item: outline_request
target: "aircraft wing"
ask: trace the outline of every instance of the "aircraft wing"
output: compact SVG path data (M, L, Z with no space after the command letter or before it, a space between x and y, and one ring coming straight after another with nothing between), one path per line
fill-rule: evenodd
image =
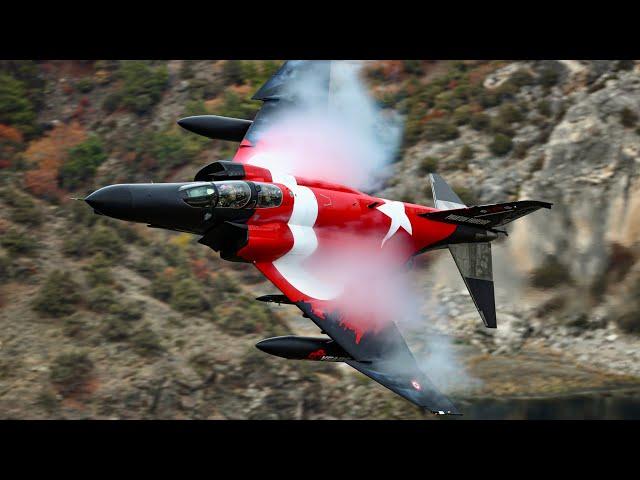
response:
M251 99L263 101L263 105L257 114L247 132L233 160L242 163L247 160L247 149L254 147L260 142L265 131L276 122L280 115L294 107L304 107L305 102L320 105L326 103L328 108L329 100L331 61L325 60L288 60L281 67L255 94Z
M390 321L367 328L352 315L343 314L334 301L316 299L304 294L295 288L278 270L272 262L259 262L255 265L277 288L325 333L337 343L354 359L346 362L352 367L415 404L436 414L460 414L456 408L448 398L437 390L418 366L415 359L394 322Z
M439 414L458 414L449 399L437 391L421 370L393 320L371 322L370 318L378 313L366 305L356 314L351 307L347 314L335 298L333 282L322 282L310 271L303 268L303 262L317 246L315 235L299 235L292 251L274 262L257 262L256 266L277 288L325 333L346 351L353 359L346 363L417 405ZM284 116L295 110L297 120L304 121L306 113L330 108L331 82L331 61L287 61L258 91L252 99L263 101L263 106L248 129L234 158L238 162L278 169L282 164L282 158L264 159L274 152L283 153L273 135L273 128ZM286 174L305 176L305 172L299 170L305 162L286 165ZM302 152L294 151L302 155L322 146L305 144ZM314 227L290 225L297 232ZM321 144L335 142L332 138L322 139ZM281 142L288 143L290 138L279 138ZM324 180L334 181L325 175ZM296 125L286 125L295 129Z

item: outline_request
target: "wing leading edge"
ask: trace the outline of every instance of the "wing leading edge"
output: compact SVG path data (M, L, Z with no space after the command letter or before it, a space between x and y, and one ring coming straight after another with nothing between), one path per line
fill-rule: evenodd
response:
M354 368L394 392L415 404L435 414L444 414L459 415L460 413L449 399L437 390L424 373L420 370L414 357L394 322L389 322L385 327L378 331L364 332L358 342L355 333L345 326L347 320L338 313L320 315L315 312L310 303L297 301L296 305L311 319L356 360L345 362Z
M438 415L463 415L448 398L436 389L427 377L416 366L415 369L398 371L394 364L382 361L373 362L369 364L353 361L347 361L346 363L377 382L411 402Z
M304 108L306 104L313 103L314 105L329 104L331 61L307 60L288 60L256 93L251 99L263 101L263 105L257 114L245 137L254 146L260 139L263 133L283 112L292 108Z
M305 315L355 359L346 363L367 376L411 402L436 414L460 415L460 413L450 400L436 389L432 383L420 369L414 357L397 327L393 321L389 321L382 328L359 331L351 326L350 320L334 309L331 301L319 301L305 296L290 285L277 271L271 263L257 263L258 269L299 308Z

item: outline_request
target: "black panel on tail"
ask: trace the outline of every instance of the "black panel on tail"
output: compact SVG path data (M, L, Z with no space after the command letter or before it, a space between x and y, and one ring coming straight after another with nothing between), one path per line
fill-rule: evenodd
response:
M468 289L481 316L484 323L487 328L496 328L497 326L494 289L494 282L489 280L485 280L468 277L463 277Z
M478 311L484 323L487 328L496 328L497 324L496 317L494 287L492 271L492 266L491 247L490 243L468 243L464 244L449 245L449 249Z

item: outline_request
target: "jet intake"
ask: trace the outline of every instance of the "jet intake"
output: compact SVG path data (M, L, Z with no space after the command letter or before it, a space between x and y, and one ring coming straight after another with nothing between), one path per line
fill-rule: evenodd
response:
M303 360L326 361L340 362L353 360L353 358L331 339L325 338L304 337L292 336L281 336L263 340L256 344L256 347L266 353L288 359Z
M259 167L247 164L242 164L231 161L216 161L200 169L196 174L194 178L195 182L204 181L239 180L249 180L261 182L271 182L272 178L269 170Z

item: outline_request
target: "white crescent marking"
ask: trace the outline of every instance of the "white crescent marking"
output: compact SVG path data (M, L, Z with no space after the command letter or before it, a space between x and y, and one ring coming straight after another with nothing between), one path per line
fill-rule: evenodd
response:
M312 190L307 187L298 185L294 176L277 172L271 170L272 182L286 185L293 192L294 198L293 210L288 225L293 237L293 246L291 250L273 262L274 266L283 277L294 287L302 293L312 298L320 300L329 300L338 296L341 292L341 288L323 281L304 269L302 263L314 253L318 246L318 240L314 228L318 213L318 202Z

